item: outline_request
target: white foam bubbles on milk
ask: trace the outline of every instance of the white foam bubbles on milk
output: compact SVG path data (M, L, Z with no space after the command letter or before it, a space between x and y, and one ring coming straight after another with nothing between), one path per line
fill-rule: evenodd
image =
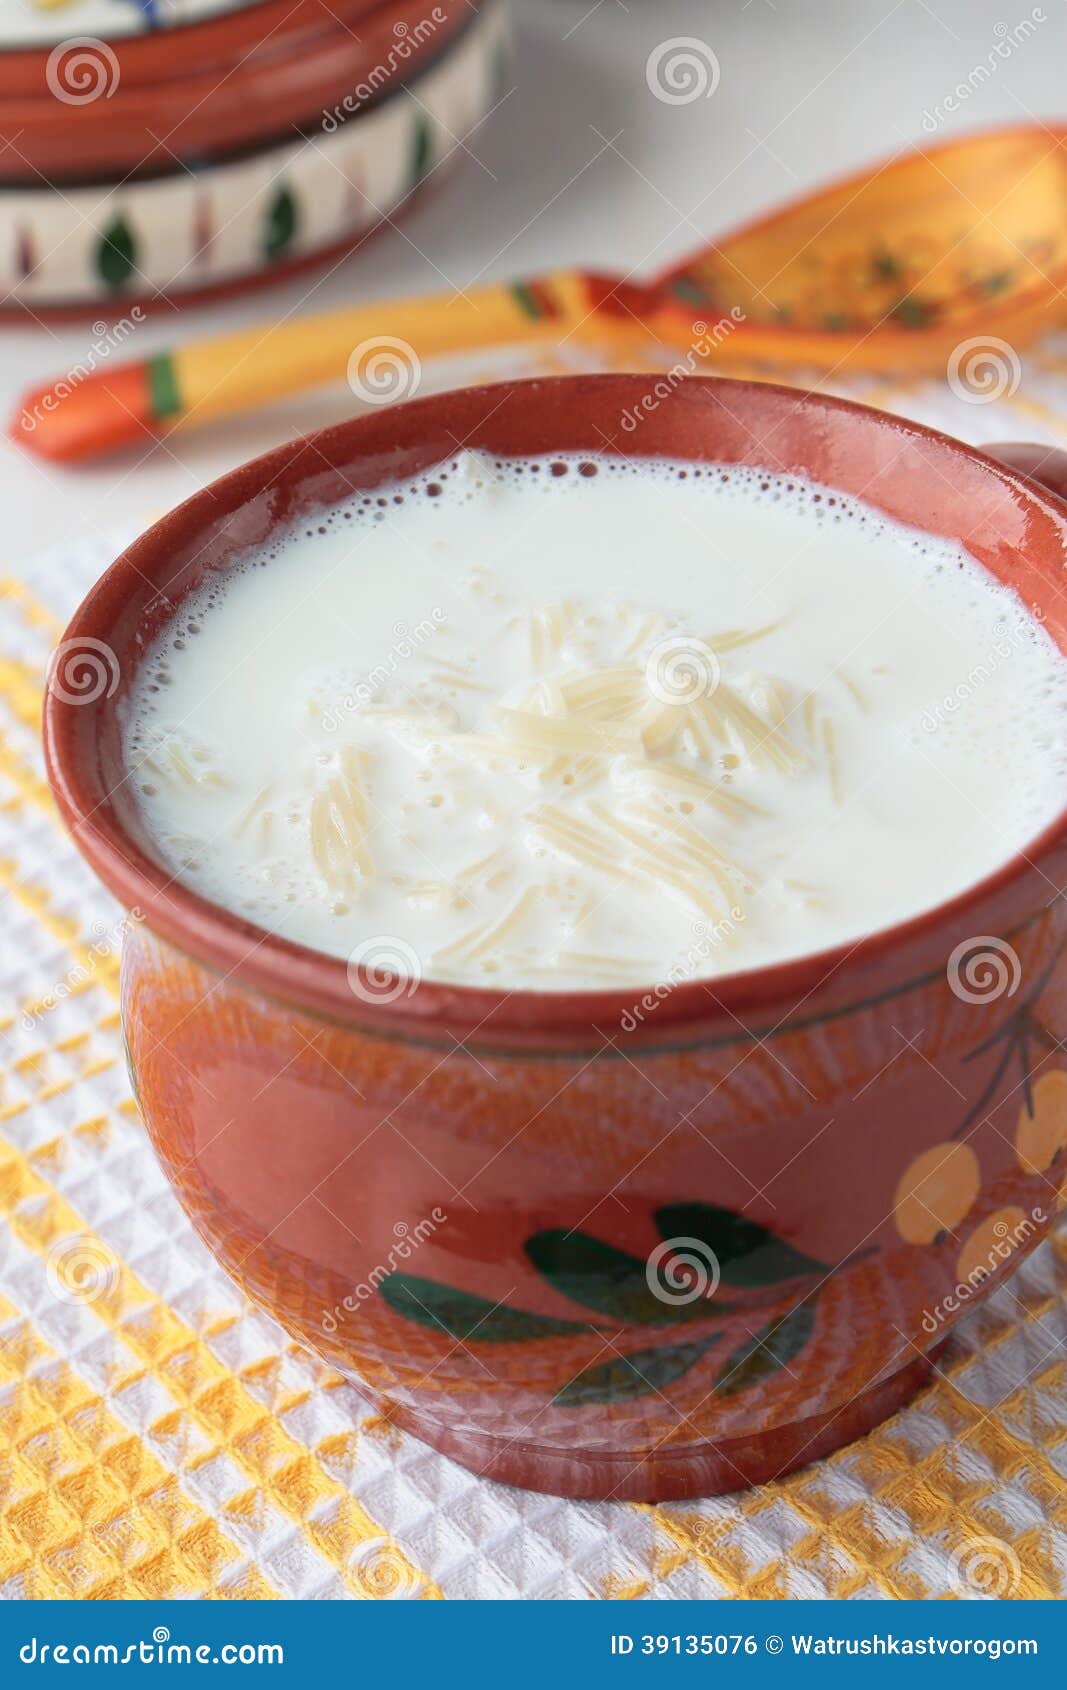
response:
M866 725L837 697L846 744L862 774L842 818L805 779L793 782L782 826L803 828L817 867L828 853L836 884L873 839L886 862L880 909L867 911L862 889L791 930L769 898L766 931L749 915L738 951L709 959L705 973L799 953L916 912L993 869L1054 816L1067 789L1067 665L1042 627L958 545L893 523L860 501L800 479L734 466L565 456L509 461L467 451L403 483L375 489L307 518L194 591L149 655L135 688L126 739L137 794L162 856L204 893L256 922L342 956L366 932L402 932L425 957L452 936L447 919L422 891L393 896L389 879L440 880L457 866L456 835L465 835L473 858L508 833L537 877L559 870L559 933L565 933L591 882L586 870L563 864L507 805L537 792L538 767L520 764L480 785L457 779L447 735L426 740L398 721L370 823L381 871L373 888L325 891L310 856L295 846L307 816L305 796L289 794L278 813L284 843L257 851L234 844L235 819L267 776L271 741L283 766L300 757L328 772L350 727L407 695L426 708L429 641L372 693L369 710L339 710L340 729L323 730L323 713L306 723L309 690L343 701L352 673L381 669L391 630L425 620L439 590L452 651L490 691L514 681L514 651L504 662L504 625L487 635L490 598L481 575L528 610L566 593L600 607L615 596L663 610L666 630L732 627L746 611L749 575L755 623L780 612L794 619L796 650L775 635L766 648L801 696L806 662L823 692L832 691L834 662L869 668L875 717ZM685 943L693 917L641 908L619 954L656 953L634 979L659 978ZM933 872L893 851L894 832L922 827L929 796L963 778L963 797L931 820L928 852L947 857ZM492 725L476 693L440 677L431 701L445 723L483 734ZM176 798L151 765L160 747L179 733L189 746L193 798ZM879 649L886 571L894 577L893 645ZM270 614L277 598L281 623L299 634L293 670ZM936 647L945 628L958 631L960 651L939 672ZM773 842L759 839L761 886L775 879ZM992 759L998 788L985 794L968 771ZM604 772L602 797L630 793L616 768ZM893 805L907 805L910 767L918 812L897 823ZM232 805L210 784L214 775L241 790ZM845 598L868 594L873 609L867 622ZM717 773L749 792L752 771ZM583 951L612 945L609 922ZM538 942L553 956L560 936L546 927ZM754 698L760 693L761 647L752 662ZM546 984L519 971L507 984Z

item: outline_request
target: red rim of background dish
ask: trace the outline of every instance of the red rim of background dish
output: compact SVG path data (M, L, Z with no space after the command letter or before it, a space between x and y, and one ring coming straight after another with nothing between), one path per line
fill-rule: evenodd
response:
M79 848L106 886L157 933L197 959L276 1000L343 1024L423 1042L474 1034L486 1046L570 1048L618 1029L622 1015L657 985L606 992L510 992L424 980L409 994L386 1000L361 970L359 996L349 984L347 962L277 937L197 895L153 860L122 784L119 708L139 660L189 589L272 532L340 498L430 470L464 446L501 456L667 457L699 463L731 462L811 478L846 493L863 487L866 501L897 520L961 539L995 575L1016 585L1063 649L1067 646L1061 577L1067 549L1067 506L1027 477L934 430L854 403L770 384L693 377L677 386L628 434L621 419L638 414L655 384L645 375L553 377L457 390L373 412L277 448L220 478L162 518L117 559L77 610L61 643L102 641L116 656L120 678L112 695L76 704L45 688L44 750L55 797ZM651 1016L649 1038L658 1048L711 1022L744 1037L743 1016L763 1011L815 1020L888 995L916 977L943 971L952 944L977 932L971 915L1026 921L1047 901L1040 864L1067 839L1067 806L1029 845L970 888L930 910L861 939L793 960L674 985Z
M62 184L179 172L185 162L210 164L287 139L298 127L317 131L321 118L382 66L389 72L371 98L344 118L348 123L424 71L477 19L470 0L268 0L194 25L115 39L103 48L116 68L113 93L72 105L56 97L49 84L50 47L0 51L0 130L18 139L3 161L0 187ZM105 64L105 87L114 74Z

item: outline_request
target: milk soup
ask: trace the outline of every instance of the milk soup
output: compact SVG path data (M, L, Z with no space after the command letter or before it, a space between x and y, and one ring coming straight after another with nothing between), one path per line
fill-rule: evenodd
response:
M192 593L142 665L124 723L133 792L162 861L197 892L262 927L323 952L437 980L530 991L623 988L720 974L817 952L909 918L968 888L1025 845L1060 811L1064 787L1067 663L1039 624L958 545L895 525L861 503L807 483L739 469L648 460L491 460L467 453L414 481L355 498L295 527Z

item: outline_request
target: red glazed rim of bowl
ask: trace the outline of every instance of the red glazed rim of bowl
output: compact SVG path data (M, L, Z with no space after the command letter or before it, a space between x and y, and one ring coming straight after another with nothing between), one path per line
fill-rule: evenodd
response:
M43 739L50 782L76 844L106 886L150 928L188 954L280 1002L339 1022L427 1042L471 1035L487 1046L574 1048L595 1040L602 1049L626 1012L657 984L611 991L511 992L425 980L398 997L359 972L360 992L352 991L345 961L275 936L197 895L153 859L124 783L118 709L144 653L188 590L281 527L348 496L429 471L465 446L503 457L566 455L741 464L810 479L858 497L895 520L961 540L995 576L1017 587L1063 650L1067 648L1061 577L1067 549L1067 507L1033 483L946 435L852 402L763 383L690 377L647 408L653 382L645 375L603 375L510 382L449 392L376 411L275 449L217 480L156 523L112 564L73 616L58 652L108 649L118 666L115 685L78 703L46 686ZM1067 836L1067 806L1027 847L951 900L851 943L775 964L672 985L651 1019L656 1046L712 1022L745 1036L744 1015L761 1011L792 1017L831 1002L830 1014L890 995L915 975L941 973L954 940L972 934L975 906L1027 919L1047 898L1029 881L1052 880L1039 866ZM641 418L630 434L623 418Z

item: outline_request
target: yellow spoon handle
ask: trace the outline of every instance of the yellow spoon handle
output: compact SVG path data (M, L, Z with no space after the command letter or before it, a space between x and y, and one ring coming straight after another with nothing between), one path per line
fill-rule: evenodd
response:
M371 304L321 315L304 317L188 346L170 355L176 393L169 411L174 424L203 421L267 403L285 395L347 378L359 397L401 397L415 385L420 364L442 354L541 338L557 340L582 321L589 309L587 285L578 272L561 272L533 282L488 285L469 292Z
M55 461L72 461L145 441L147 437L263 406L290 394L348 379L355 396L372 402L409 396L416 390L422 363L444 353L543 340L557 343L579 328L590 334L597 300L594 280L574 270L524 282L488 285L464 293L373 303L326 314L298 317L189 345L133 363L105 365L73 385L67 377L23 396L10 426L14 436L37 453ZM618 334L618 326L603 326L602 332Z

